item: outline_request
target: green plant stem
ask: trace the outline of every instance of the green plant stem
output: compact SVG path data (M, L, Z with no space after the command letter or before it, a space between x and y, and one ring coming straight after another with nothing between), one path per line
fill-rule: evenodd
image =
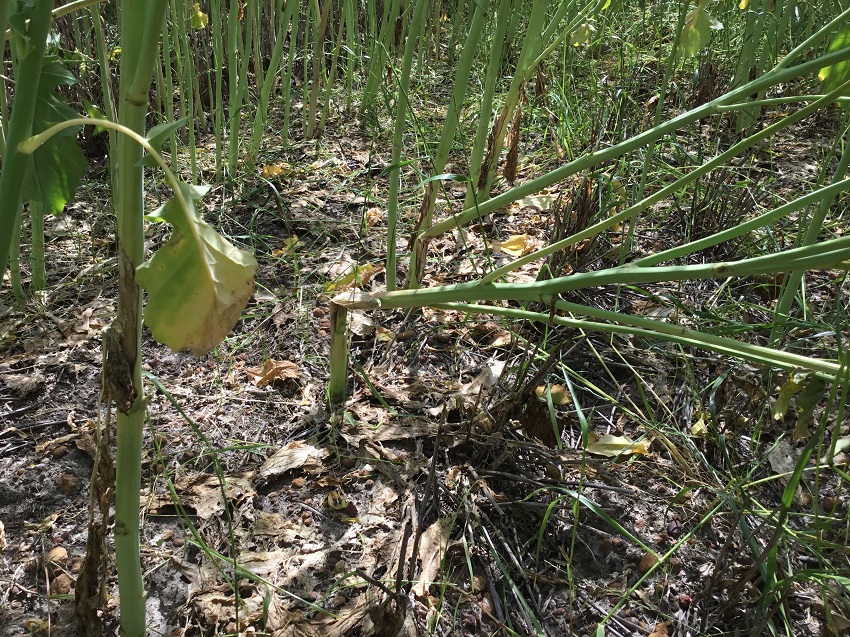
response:
M388 222L387 241L386 274L387 288L391 290L396 288L396 241L398 209L398 198L400 189L401 173L400 161L404 140L404 131L409 95L410 77L415 49L419 39L425 10L428 4L427 0L417 0L415 6L405 44L405 49L401 73L398 78L398 89L396 95L396 111L391 164L393 168L390 174L390 185L388 198L387 215Z
M770 345L776 345L781 339L785 331L785 322L788 318L804 274L800 269L791 272L784 282L782 291L776 308L774 324L769 340ZM823 227L824 221L838 193L825 195L819 203L817 208L808 222L806 232L801 241L801 246L809 246L815 243ZM850 127L845 131L844 150L832 178L833 185L842 181L850 164Z
M120 598L121 629L124 637L144 637L146 631L144 586L141 569L139 527L142 445L145 409L141 369L141 292L134 279L135 269L144 260L143 191L142 147L124 134L117 139L117 158L118 168L116 200L119 272L118 308L116 320L124 356L132 372L132 379L137 398L126 414L119 410L116 421L117 433L115 526L116 563ZM144 132L153 67L166 8L166 0L150 0L146 3L122 2L119 8L119 23L122 45L118 108L118 122L141 136Z
M520 185L434 225L419 236L417 241L425 241L466 224L524 197L535 193L575 174L612 160L674 132L679 128L716 113L716 107L737 102L739 98L762 89L817 71L821 68L850 58L850 46L788 69L774 69L761 77L708 103L681 114L660 125L613 146L589 154L572 161L531 181Z
M841 381L842 368L839 362L800 355L746 343L697 331L673 324L562 301L557 301L554 308L567 312L579 312L587 316L613 320L619 323L603 323L546 313L532 312L520 309L467 303L453 303L437 304L432 307L463 312L489 314L522 320L530 320L578 329L630 335L668 342L688 347L694 347L732 357L748 360L755 363L793 371L808 370L827 380Z
M797 111L739 142L674 182L622 211L603 220L571 236L519 258L489 273L482 278L482 283L489 283L497 280L522 266L566 248L622 222L633 218L642 211L693 183L699 178L724 164L748 148L801 120L818 110L834 102L850 83L846 84ZM827 197L827 191L819 191L801 198L788 204L712 236L647 257L635 263L641 265L651 265L676 258L720 243L750 230L766 225L783 216L813 202L819 193Z
M39 81L46 45L47 35L51 20L52 1L40 0L35 4L27 33L28 45L20 47L15 98L7 130L7 145L3 159L3 168L0 172L0 273L5 272L12 243L19 240L19 236L14 233L16 216L21 206L22 187L29 162L18 150L18 145L31 134Z
M723 262L675 266L649 267L629 264L598 271L582 272L567 276L528 283L498 283L484 284L473 282L413 290L401 290L372 293L342 293L332 300L351 308L394 309L424 307L450 302L495 301L499 300L534 301L548 304L558 295L564 292L613 284L636 284L745 276L803 269L847 268L846 260L850 259L850 237L842 237L807 246L732 262Z

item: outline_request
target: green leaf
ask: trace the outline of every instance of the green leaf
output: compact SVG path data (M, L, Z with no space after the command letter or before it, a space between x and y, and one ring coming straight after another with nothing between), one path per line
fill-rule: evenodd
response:
M823 83L823 90L826 94L837 88L850 78L850 60L845 60L836 64L821 69L818 76ZM850 21L843 26L843 27L836 35L829 47L829 52L837 51L850 46ZM850 91L845 91L845 95L850 94Z
M159 152L161 151L163 145L177 129L185 125L189 120L189 115L178 120L171 122L166 122L156 125L148 131L146 138L153 148ZM147 167L157 167L156 161L150 155L145 155L141 160L140 164Z
M109 120L110 118L97 106L83 99L83 104L89 117L93 119ZM107 129L101 126L95 126L95 134L105 133Z
M31 167L23 184L22 196L25 201L41 201L45 211L55 215L61 213L67 202L73 199L77 187L88 166L85 156L76 141L76 136L81 127L71 127L55 135L33 153ZM52 125L78 116L75 110L69 107L55 91L55 87L74 85L77 80L56 57L46 57L43 64L33 116L33 135L43 131Z
M136 269L136 281L149 295L143 316L155 339L176 351L188 349L197 355L203 355L218 345L232 329L253 292L253 277L258 264L251 254L235 247L199 217L195 204L210 188L180 183L179 188L191 209L184 211L176 198L172 198L153 214L174 225L173 235L150 259Z
M701 0L697 6L690 10L686 17L678 45L678 54L682 57L689 57L697 54L699 50L709 42L711 30L718 30L723 28L722 24L705 10L704 4Z

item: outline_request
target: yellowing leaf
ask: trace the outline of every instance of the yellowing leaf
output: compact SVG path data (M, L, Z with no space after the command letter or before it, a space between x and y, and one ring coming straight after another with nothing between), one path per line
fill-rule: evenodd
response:
M208 15L200 10L200 3L194 3L191 8L191 21L192 27L196 30L203 30L208 25Z
M590 23L584 23L577 28L571 35L570 42L575 48L586 43L595 29Z
M648 455L651 442L647 439L636 442L625 436L615 436L610 434L606 434L594 442L588 444L587 449L588 453L610 457L615 457L621 455L637 454Z
M250 253L236 248L199 217L194 204L210 189L181 183L180 190L189 205L188 212L182 209L176 198L170 200L154 213L153 217L169 222L175 227L172 236L151 258L137 268L135 278L137 283L147 291L148 300L144 312L144 319L154 338L176 351L188 349L197 355L203 355L218 345L237 322L253 291L257 262Z
M273 256L282 256L284 257L294 253L297 248L305 246L304 242L300 241L297 236L292 236L284 240L283 245L281 248L273 250L272 253Z
M261 173L264 178L268 178L282 175L285 176L291 175L293 171L291 167L288 163L282 162L281 163L269 165L263 165L261 168Z
M341 491L330 491L326 497L326 502L328 507L335 510L345 510L348 506L348 501L346 496Z
M702 0L697 6L690 10L686 16L678 45L678 53L683 57L689 57L695 55L701 48L707 44L710 38L710 30L722 29L723 25L706 11Z
M334 281L326 283L324 287L324 292L329 293L337 291L342 292L357 288L362 288L366 286L372 277L384 270L384 265L379 265L366 264L357 267L355 271L348 274Z
M551 395L553 405L559 406L571 404L572 400L571 396L565 385L558 384L549 386L549 391ZM547 386L543 385L535 388L536 395L543 401L547 401Z
M802 389L805 376L799 376L792 373L780 390L776 401L771 410L774 420L780 420L784 418L789 408L792 397Z
M748 6L749 2L749 0L740 0L739 7L740 10L746 10Z
M519 257L534 251L535 247L530 236L526 234L520 235L513 235L504 242L492 242L493 247L505 253L515 257Z
M288 379L294 379L298 378L298 374L297 365L289 361L281 361L269 359L264 362L263 368L245 368L245 371L248 375L252 383L259 387L262 387L273 383L277 381L284 381Z
M818 76L820 80L824 82L823 89L824 92L830 92L838 87L850 78L850 60L845 60L835 64L821 69ZM834 52L850 46L850 22L847 22L836 35L829 47L829 53ZM847 95L848 91L843 94Z
M706 436L708 432L707 421L711 416L705 412L699 412L697 421L691 426L690 431L691 435L695 437L702 437Z

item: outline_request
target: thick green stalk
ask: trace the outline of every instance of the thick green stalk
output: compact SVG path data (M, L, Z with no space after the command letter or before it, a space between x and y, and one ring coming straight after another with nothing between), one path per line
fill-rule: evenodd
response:
M401 0L392 0L383 4L384 12L382 17L380 31L377 37L373 38L370 53L370 60L368 76L366 86L361 97L360 112L362 116L370 111L376 93L384 77L386 60L392 47L394 33L395 19L399 12L399 7ZM371 9L375 9L375 3L371 3Z
M424 14L429 0L417 0L406 38L404 58L400 75L397 79L398 87L396 94L396 113L391 164L394 168L390 173L390 185L388 199L388 219L386 273L387 289L391 290L396 288L396 241L398 206L398 197L400 188L401 170L399 166L404 141L404 131L407 112L410 77L414 55L421 31Z
M121 628L124 637L144 637L146 631L144 586L141 572L139 527L142 445L145 409L141 371L141 293L134 279L136 267L144 261L143 184L142 151L138 144L122 135L117 140L117 156L118 168L116 201L119 266L118 308L116 322L123 358L131 371L135 400L127 412L117 411L117 425L115 532L116 560L120 598ZM118 8L122 47L118 108L119 123L139 133L144 134L149 92L167 0L151 0L145 3L123 1Z
M811 104L795 111L787 117L776 122L739 142L672 183L622 211L584 229L564 239L519 258L489 273L482 278L482 283L493 282L524 265L564 249L606 230L614 225L633 219L642 211L683 189L711 171L725 164L745 150L802 120L818 110L838 100L838 96L846 89L842 85L826 96L821 96ZM634 263L641 265L653 265L684 256L742 235L746 232L762 227L788 214L818 201L829 193L838 192L841 188L832 187L809 194L739 225L703 239L640 259Z
M283 124L281 128L281 137L284 144L288 145L291 115L291 98L292 74L294 67L295 54L297 49L296 42L297 38L299 15L299 11L294 11L291 17L291 21L289 29L289 40L288 53L285 64L281 69L280 73L282 84L281 100L283 104L284 111L283 116Z
M807 246L732 262L720 262L699 264L649 267L630 264L597 271L581 272L558 278L527 283L498 283L482 284L478 281L421 289L351 294L343 293L333 300L349 308L396 309L427 307L449 302L468 302L505 300L550 303L552 299L565 292L614 284L644 284L665 281L678 281L745 276L810 269L847 268L846 260L850 259L850 237L842 237Z
M347 13L343 10L340 15L340 21L331 61L330 69L324 82L324 98L320 118L317 127L316 135L319 136L323 133L325 124L330 110L330 103L333 84L335 80L339 56L345 31L345 23L347 20Z
M228 169L231 175L235 175L238 162L238 147L241 103L240 99L241 95L240 85L241 75L239 71L240 49L241 40L240 29L240 22L238 18L240 2L231 0L229 11L227 29L227 51L229 100L228 104L229 116L228 157Z
M833 360L815 358L755 345L694 330L675 324L557 300L554 305L556 309L569 313L569 317L556 314L532 312L520 309L463 303L438 304L436 308L449 309L461 312L481 313L523 320L530 320L584 330L592 330L607 333L618 333L675 343L687 347L693 347L760 364L794 371L808 370L827 380L841 380L841 365ZM577 314L615 322L603 323L573 318Z
M18 151L18 144L29 137L32 130L33 116L51 16L52 1L48 0L38 0L33 9L27 33L27 43L21 43L18 50L19 61L16 76L15 99L7 131L7 141L0 178L0 273L5 271L13 241L19 241L19 235L15 234L15 219L21 205L21 192L29 160Z
M96 47L100 78L103 94L103 102L104 112L110 121L117 121L117 117L112 89L110 68L108 58L105 39L100 14L93 9L89 9L96 40ZM110 184L112 185L116 176L116 159L111 151L109 155L110 171ZM109 148L112 149L116 147L116 132L108 130Z
M331 372L328 387L328 398L331 406L338 406L344 403L347 385L348 342L347 331L347 309L341 305L331 302L330 307L331 339L330 366Z
M31 277L30 292L40 291L46 288L45 240L44 231L44 207L41 201L29 201L29 207L31 230L30 263Z

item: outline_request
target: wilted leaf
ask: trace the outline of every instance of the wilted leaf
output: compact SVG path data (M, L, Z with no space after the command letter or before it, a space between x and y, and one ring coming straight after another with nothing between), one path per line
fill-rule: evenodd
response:
M594 442L587 445L587 452L608 457L635 454L648 455L651 443L647 438L636 442L625 436L615 436L610 434L606 434Z
M536 209L541 212L544 212L550 209L557 199L557 195L547 194L535 195L519 199L516 203L520 208L531 207Z
M219 344L237 322L253 291L253 277L258 264L250 253L236 248L199 217L194 205L210 188L180 184L180 189L190 206L185 213L174 197L156 211L155 216L174 225L173 235L150 259L136 269L136 282L149 293L143 317L154 338L176 351L188 349L197 355L203 355Z
M504 242L493 242L491 246L505 253L515 257L519 257L534 251L536 248L530 236L526 234L520 235L513 235Z
M366 336L375 331L376 327L374 322L365 312L360 311L350 313L349 329L352 333L362 337Z
M375 226L383 222L384 218L384 215L380 208L372 207L366 211L365 216L365 222L367 227L370 228Z
M707 421L711 416L705 412L699 412L697 420L691 427L690 432L692 436L699 437L705 436L708 432Z
M245 368L245 372L247 373L252 383L259 387L262 387L273 383L277 381L284 381L288 379L294 379L298 378L298 372L297 365L289 361L281 361L269 359L264 362L263 368Z
M502 373L505 366L505 362L496 360L483 370L469 383L461 385L460 389L460 393L465 396L474 396L478 394L483 390L491 387L496 384Z
M577 47L587 42L591 34L596 29L589 23L584 23L577 28L571 35L570 42L573 46Z
M809 437L809 426L812 422L814 410L821 400L824 394L826 387L825 381L817 377L811 376L806 379L802 390L797 397L795 406L797 415L797 420L793 436L794 440L800 440Z

